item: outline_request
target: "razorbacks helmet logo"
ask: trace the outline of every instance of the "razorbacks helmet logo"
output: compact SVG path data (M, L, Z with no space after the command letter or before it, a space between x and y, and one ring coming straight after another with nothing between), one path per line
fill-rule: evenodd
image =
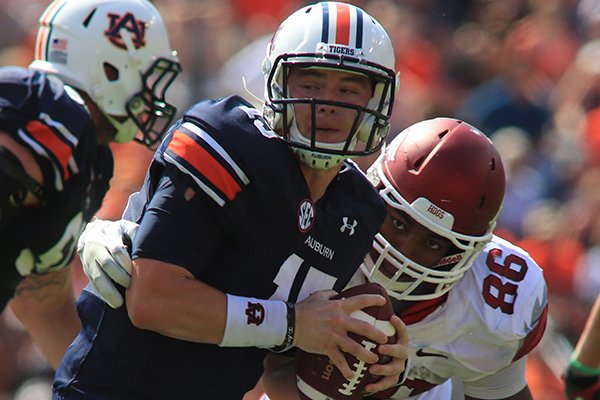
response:
M109 28L104 32L111 43L120 48L126 50L126 46L123 38L121 34L121 30L124 29L131 34L131 39L136 49L138 49L146 45L145 36L146 22L135 19L137 18L131 13L126 13L123 15L108 13L109 23Z

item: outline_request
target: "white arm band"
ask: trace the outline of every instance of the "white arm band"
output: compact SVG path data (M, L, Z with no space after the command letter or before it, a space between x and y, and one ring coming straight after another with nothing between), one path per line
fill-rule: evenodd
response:
M264 300L227 294L227 319L223 338L219 346L224 347L255 347L268 348L282 344L286 338L287 330L287 307L285 302L280 300Z

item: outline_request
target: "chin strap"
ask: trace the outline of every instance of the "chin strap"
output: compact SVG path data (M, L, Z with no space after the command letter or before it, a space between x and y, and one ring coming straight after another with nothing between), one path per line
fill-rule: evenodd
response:
M346 159L350 157L347 155L341 155L331 154L292 146L294 152L298 154L300 160L311 168L320 169L329 169L339 165ZM290 141L295 142L309 146L311 141L303 135L298 128L294 119L291 124L290 129ZM329 148L333 150L342 150L346 142L334 143L315 142L316 145L325 148ZM353 149L357 140L355 138L349 149Z

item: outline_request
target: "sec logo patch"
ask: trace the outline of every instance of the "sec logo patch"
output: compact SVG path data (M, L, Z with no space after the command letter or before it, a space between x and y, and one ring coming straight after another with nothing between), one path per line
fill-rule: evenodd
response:
M301 232L304 233L310 230L314 222L315 216L315 207L312 201L307 198L300 203L298 213L298 227Z

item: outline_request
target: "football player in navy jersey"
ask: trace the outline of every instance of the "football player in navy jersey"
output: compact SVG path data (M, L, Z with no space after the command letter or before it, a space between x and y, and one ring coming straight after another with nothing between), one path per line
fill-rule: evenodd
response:
M130 198L123 222L96 221L81 237L80 253L91 281L77 302L83 326L59 367L54 384L54 399L239 399L254 386L262 372L262 361L269 350L280 352L295 347L328 355L347 378L353 374L343 355L346 351L371 364L372 372L384 377L367 388L376 391L395 384L404 368L406 338L400 318L391 318L400 338L397 344L380 345L380 352L394 357L389 364L377 364L377 357L349 337L348 332L358 332L381 344L386 342L385 333L351 316L352 311L385 303L380 295L365 295L339 300L328 300L348 283L368 251L385 214L383 201L356 165L346 158L374 153L384 144L397 83L392 45L384 27L358 7L339 2L322 2L299 9L283 22L268 47L263 69L266 83L264 111L260 111L238 96L201 102L191 107L169 132L154 156L142 190ZM124 246L114 243L129 226L133 264ZM129 289L114 288L111 279Z
M67 346L77 334L79 327L69 265L80 233L100 206L113 173L113 158L107 144L112 141L125 142L136 139L149 146L159 140L176 110L164 100L165 91L180 70L179 62L170 47L161 16L153 5L145 0L57 0L50 4L41 17L35 49L35 59L28 68L4 67L0 69L0 312L9 303L53 367L57 367Z

